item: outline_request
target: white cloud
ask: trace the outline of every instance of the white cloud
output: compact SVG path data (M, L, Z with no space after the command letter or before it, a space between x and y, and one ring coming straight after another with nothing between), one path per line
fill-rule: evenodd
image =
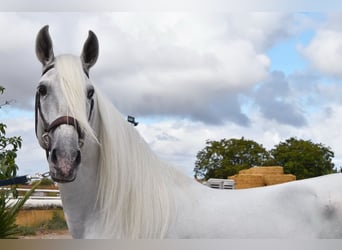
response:
M342 63L341 65L342 57L342 32L330 30L323 29L318 31L314 38L307 47L303 48L302 49L303 54L310 60L313 66L322 72L330 75L337 76L342 76Z
M245 40L251 42L255 48L259 51L264 51L273 46L277 42L290 37L295 34L302 25L303 20L300 16L296 16L290 13L274 12L256 12L247 14L235 13L228 16L229 20L227 30L230 30L227 34L228 39L236 38ZM296 22L296 26L292 25Z
M98 36L100 41L100 57L98 63L94 68L92 77L117 105L122 112L143 115L158 115L169 114L179 116L189 116L195 119L206 121L212 120L222 122L222 116L245 125L248 121L241 110L238 95L251 88L267 77L270 62L263 50L291 33L292 15L277 13L200 13L155 13L107 13L103 14L83 13L50 13L0 14L6 25L1 26L8 42L4 42L1 46L9 55L3 55L1 59L10 63L0 70L2 77L1 84L9 84L7 92L20 101L22 107L32 102L32 93L39 76L40 66L34 54L34 42L36 33L44 24L49 24L55 53L79 53L86 38L88 29L92 29ZM217 98L221 99L220 105L232 106L223 112L220 108L215 112L209 107ZM17 50L8 53L9 45ZM17 29L11 28L10 23L16 24ZM25 71L18 75L18 68ZM226 96L221 93L231 93Z
M342 56L342 27L341 23L342 19L342 15L339 13L333 13L326 16L327 17L318 27L313 38L308 45L304 46L299 46L299 50L310 62L313 67L323 73L332 76L342 77L342 68L341 64Z
M0 23L1 41L0 52L9 52L13 53L18 50L20 51L25 50L29 47L31 48L34 43L34 39L32 35L36 33L36 26L34 21L27 21L24 17L17 13L0 13Z
M221 122L228 119L246 125L249 121L241 111L238 95L253 87L267 77L270 61L263 50L293 32L289 27L294 18L289 14L269 13L238 14L226 13L214 14L174 13L152 13L146 14L118 13L114 15L92 16L78 23L83 27L88 27L96 31L100 40L101 52L99 63L93 70L94 78L116 104L122 112L138 115L173 115L195 119L207 122ZM216 108L214 113L210 105L220 98L219 105L228 107L226 109Z

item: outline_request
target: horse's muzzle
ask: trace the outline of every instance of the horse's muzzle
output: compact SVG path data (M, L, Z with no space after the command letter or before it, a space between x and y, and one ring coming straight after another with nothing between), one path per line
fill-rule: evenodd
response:
M50 173L51 177L54 181L63 183L67 182L71 182L75 180L77 173L78 166L80 165L81 159L81 155L80 150L76 150L66 151L56 148L51 151L49 162L50 168Z

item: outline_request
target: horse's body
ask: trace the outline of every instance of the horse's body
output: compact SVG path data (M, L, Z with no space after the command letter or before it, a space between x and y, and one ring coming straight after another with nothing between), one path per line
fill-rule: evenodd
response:
M214 190L189 180L179 188L177 181L170 182L170 192L174 192L174 209L169 220L168 228L163 237L168 238L292 238L342 238L342 200L340 195L341 181L341 175L337 174L319 178L263 188L256 188L249 190L236 190L232 191L222 190ZM74 220L72 225L79 225L71 232L74 236L86 228L85 234L77 236L88 238L112 238L118 236L111 233L107 235L103 233L103 224L94 213L85 212L87 218L78 218L80 203L74 197L67 188L64 192L61 188L61 194L63 198L67 197L71 200L68 202L63 199L63 205L68 218ZM91 204L91 196L87 201ZM68 184L62 184L63 189ZM154 199L160 198L156 194ZM92 189L88 193L94 193ZM71 188L72 191L78 188Z
M338 174L269 187L244 190L213 190L194 181L158 159L132 126L128 124L111 104L91 83L87 76L90 68L97 61L98 47L96 36L91 31L83 49L81 57L65 56L54 57L48 29L44 27L38 34L36 47L37 55L43 66L43 75L40 82L36 98L36 132L39 143L46 151L52 178L59 182L62 201L69 229L73 237L78 238L320 238L342 238L342 175Z

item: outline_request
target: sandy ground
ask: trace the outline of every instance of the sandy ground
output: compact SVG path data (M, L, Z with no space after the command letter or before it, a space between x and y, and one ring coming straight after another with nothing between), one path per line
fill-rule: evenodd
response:
M36 235L20 236L19 235L19 239L73 239L67 230L60 230L62 231L46 232L37 232L37 234Z

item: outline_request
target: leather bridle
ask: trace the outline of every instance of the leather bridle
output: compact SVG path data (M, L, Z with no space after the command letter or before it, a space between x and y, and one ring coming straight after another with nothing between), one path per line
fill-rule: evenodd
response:
M45 118L43 113L42 112L40 102L40 95L38 91L37 90L35 97L35 132L38 139L38 118L40 117L41 119L44 132L41 137L43 144L42 146L45 150L47 159L51 150L51 145L50 140L49 133L52 132L58 127L62 125L69 125L73 126L76 130L78 134L79 147L83 147L84 137L84 133L79 124L79 123L76 118L69 116L61 116L59 117L49 124ZM93 109L94 104L94 100L92 98L91 102L90 111L89 113L88 120L90 120ZM44 75L47 71L53 67L51 67L47 70L44 70L42 75Z

